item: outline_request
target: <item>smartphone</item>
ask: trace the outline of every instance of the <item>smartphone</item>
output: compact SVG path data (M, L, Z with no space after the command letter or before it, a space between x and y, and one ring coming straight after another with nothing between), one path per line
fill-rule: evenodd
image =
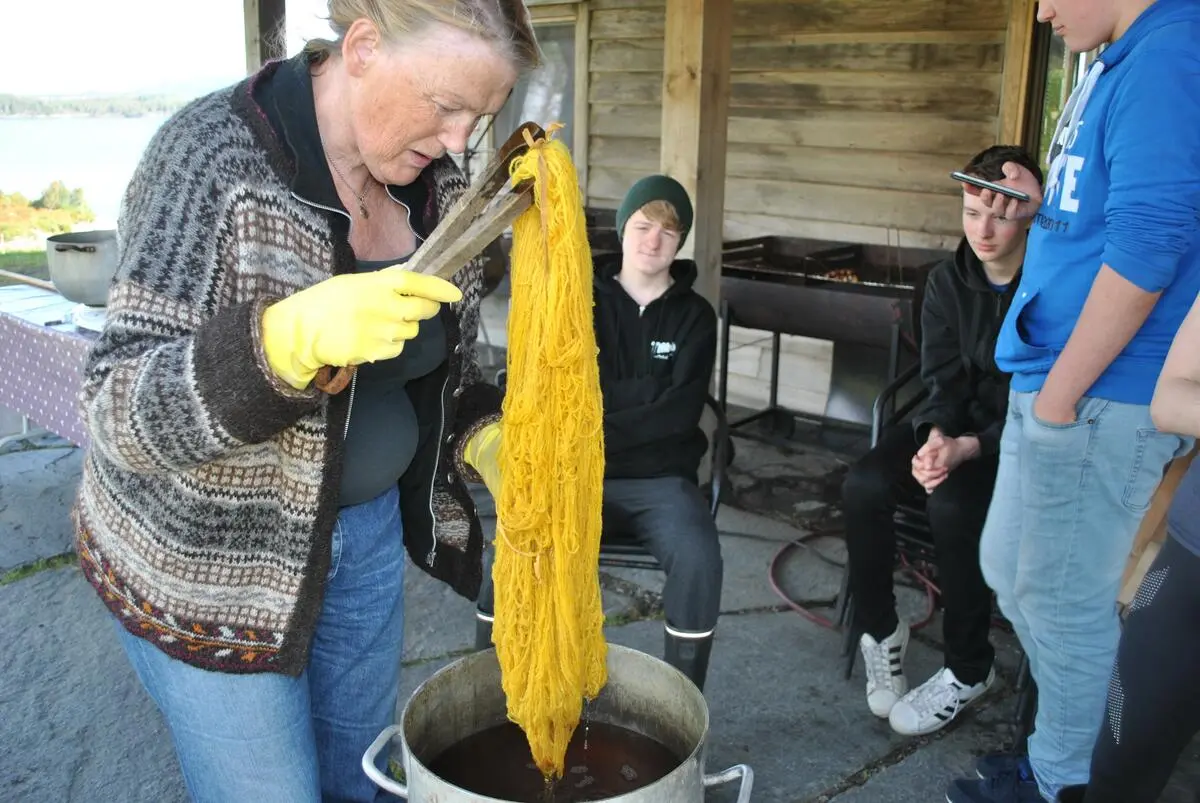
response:
M952 171L949 176L957 181L964 182L983 189L988 189L1006 196L1012 198L1022 201L1030 201L1031 199L1029 195L1013 188L989 181L958 171Z

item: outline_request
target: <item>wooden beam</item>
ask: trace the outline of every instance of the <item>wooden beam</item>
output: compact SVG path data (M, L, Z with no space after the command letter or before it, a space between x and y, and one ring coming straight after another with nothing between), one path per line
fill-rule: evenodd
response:
M572 0L572 2L561 2L545 3L538 5L530 5L527 10L534 25L562 23L574 23L577 18L577 11L581 4L578 0Z
M914 153L738 143L730 131L726 156L726 179L740 178L798 182L952 195L961 199L961 186L947 179L949 171L960 168L976 151L954 152L941 151ZM658 140L650 138L595 136L590 141L589 162L594 169L611 168L647 173L659 169L660 145Z
M579 5L575 22L574 69L573 132L572 155L576 168L578 181L583 197L587 199L587 190L590 134L589 130L590 108L589 96L590 76L590 5L585 1Z
M1003 144L1018 144L1022 142L1026 123L1026 99L1029 83L1029 75L1034 37L1034 19L1036 8L1036 0L1010 0L1009 15L1004 52L1000 107L997 123L997 142Z
M969 155L994 144L996 121L991 117L984 119L959 119L946 115L913 115L845 110L810 111L799 114L794 110L759 109L741 114L731 113L728 123L728 141L746 144L839 148L920 153L947 153ZM590 105L590 134L594 137L644 137L658 139L662 134L662 111L655 107L626 104L594 104Z
M848 35L860 41L828 42L825 35L751 36L733 36L731 70L734 74L748 72L816 70L838 70L871 73L884 71L898 73L938 71L1000 73L1003 68L1005 30L961 34L954 32L919 33L906 38L903 34L890 34L891 40L868 41L868 34ZM597 39L592 46L591 69L596 72L661 72L663 61L663 42L651 39ZM925 40L899 42L901 38Z
M774 36L821 33L842 34L888 31L983 31L1004 29L1008 13L1007 4L993 0L803 0L738 0L734 3L733 22L738 36ZM615 7L608 3L596 3L592 25L594 38L662 38L664 31L663 3L646 0L631 0L627 6ZM666 7L670 7L672 0L667 0Z
M767 72L735 72L730 75L731 89L728 106L741 112L747 110L796 110L827 111L837 109L899 113L913 113L967 116L973 118L994 116L1000 104L1002 76L998 73L928 72L875 72L840 70L814 71L780 71ZM663 84L659 76L648 72L609 73L591 87L590 102L599 105L641 105L658 107L662 101Z
M696 289L717 307L719 303L720 269L723 236L726 153L733 12L733 0L667 0L662 88L661 171L681 182L693 200L695 212L691 234L680 255L694 258L700 271Z
M243 0L244 10L244 23L247 72L254 73L266 62L273 59L283 58L286 54L286 7L285 0Z
M764 215L777 215L886 228L891 227L941 234L952 231L961 232L961 196L943 190L931 193L834 184L812 184L795 181L736 178L729 177L723 189L724 211ZM619 199L633 182L646 173L592 165L590 197L600 199ZM697 209L715 193L711 188L700 193ZM698 216L692 233L703 235ZM715 256L719 257L719 238Z

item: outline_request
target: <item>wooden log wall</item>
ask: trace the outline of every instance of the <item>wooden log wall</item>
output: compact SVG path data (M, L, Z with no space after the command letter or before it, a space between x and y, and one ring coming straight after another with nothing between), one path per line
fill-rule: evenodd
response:
M767 234L928 247L951 247L961 234L959 189L946 174L995 141L999 128L1006 36L1011 11L1006 2L983 0L735 0L728 140L725 238L730 239ZM599 207L614 207L634 179L659 168L664 0L591 0L588 141L588 202Z

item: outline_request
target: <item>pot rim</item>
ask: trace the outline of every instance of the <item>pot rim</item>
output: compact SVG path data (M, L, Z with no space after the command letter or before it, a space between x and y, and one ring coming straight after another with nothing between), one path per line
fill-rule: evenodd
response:
M707 702L703 695L681 671L651 654L625 646L610 643L606 645L610 656L614 653L635 656L638 660L647 658L676 674L691 684L701 703L702 725L699 739L688 755L679 761L671 771L656 781L624 794L603 799L600 803L620 803L637 799L651 792L661 785L665 786L669 779L684 766L695 761L700 775L704 776L703 755L710 732L710 714ZM406 773L411 781L410 763L416 763L423 771L436 778L448 787L466 795L472 795L482 803L515 803L508 800L484 796L456 786L435 773L422 761L416 757L410 747L407 736L408 716L413 703L434 680L462 662L474 659L479 660L489 652L495 653L494 647L464 656L443 667L417 686L407 700L399 718L397 734L401 742Z
M67 232L46 237L46 243L77 244L98 244L109 241L115 241L117 236L117 229L98 229Z

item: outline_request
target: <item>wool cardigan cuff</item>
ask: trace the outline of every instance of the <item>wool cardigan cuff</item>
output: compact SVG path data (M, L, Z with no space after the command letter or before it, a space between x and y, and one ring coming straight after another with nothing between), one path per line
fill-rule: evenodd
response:
M261 320L263 311L275 299L257 299L227 309L197 329L194 336L195 375L200 394L212 415L233 437L244 443L260 443L283 431L317 406L322 394L311 388L299 392L276 377L267 364L261 338Z

